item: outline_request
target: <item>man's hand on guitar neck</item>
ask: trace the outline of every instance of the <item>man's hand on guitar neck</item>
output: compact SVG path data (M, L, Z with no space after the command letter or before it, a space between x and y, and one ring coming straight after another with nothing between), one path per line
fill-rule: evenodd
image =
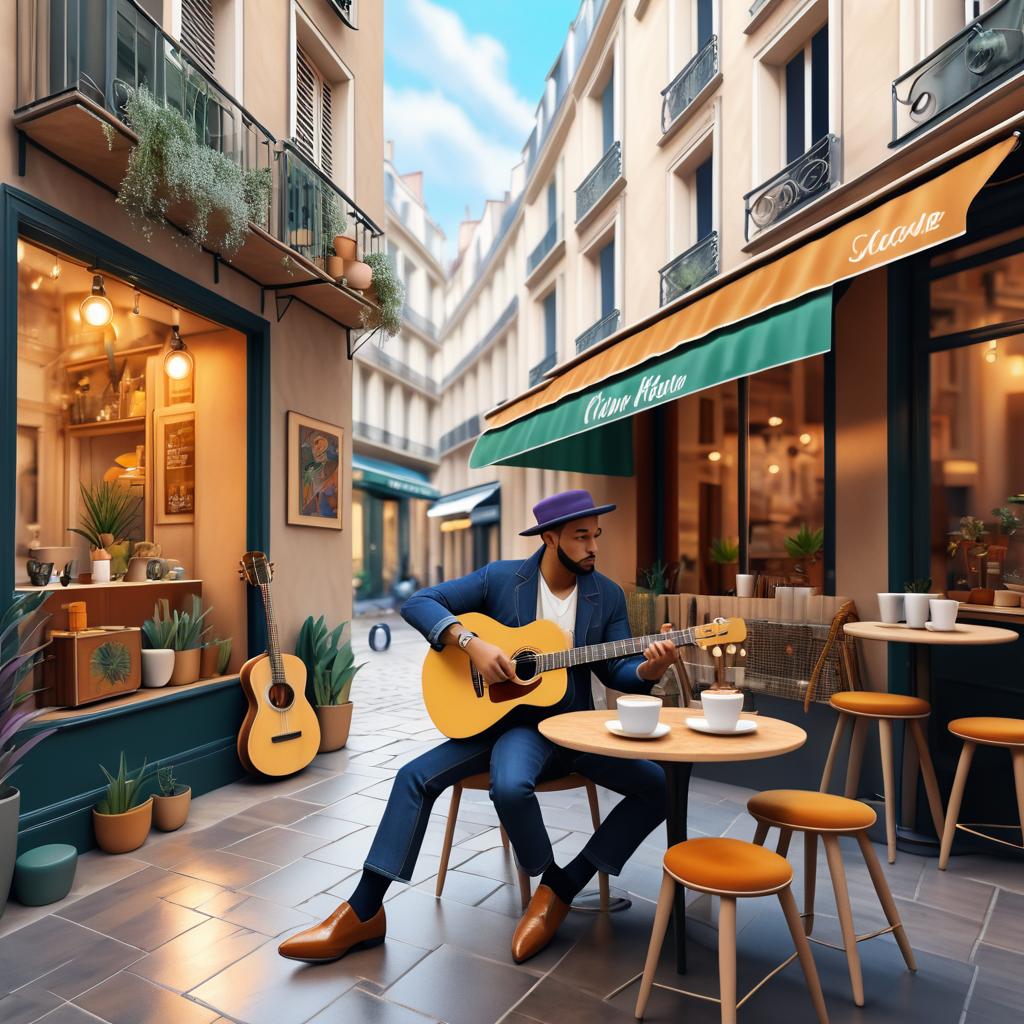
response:
M475 635L463 649L478 672L487 684L505 681L514 678L515 672L512 662L502 649ZM441 636L444 643L451 646L459 646L459 638L466 630L456 622Z

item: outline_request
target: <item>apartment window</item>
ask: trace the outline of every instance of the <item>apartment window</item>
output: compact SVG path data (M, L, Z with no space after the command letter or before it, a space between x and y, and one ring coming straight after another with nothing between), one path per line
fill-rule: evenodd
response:
M602 152L606 152L611 147L615 140L615 98L614 94L615 84L614 68L601 96Z
M547 224L550 229L557 221L557 187L554 179L548 184L546 201L547 203Z
M695 204L696 240L704 239L712 230L713 220L713 157L709 157L698 166L693 176L693 191Z
M545 353L545 357L554 355L557 351L557 290L553 289L543 300L543 306Z
M809 42L786 63L784 70L786 163L796 160L816 142L828 133L829 103L828 29L827 24L813 35Z
M300 151L329 175L333 169L333 88L300 45L296 52L296 143Z
M693 52L697 52L709 42L713 34L713 0L696 0L696 46Z
M600 315L602 319L612 313L616 307L615 302L615 242L614 237L601 248L598 255L599 284L600 298Z

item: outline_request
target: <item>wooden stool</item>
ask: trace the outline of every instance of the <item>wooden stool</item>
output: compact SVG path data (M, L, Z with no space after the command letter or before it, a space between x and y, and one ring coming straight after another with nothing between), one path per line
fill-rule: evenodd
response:
M896 813L892 722L899 720L906 722L908 735L912 737L923 779L936 834L942 836L944 818L938 785L922 722L931 715L930 703L920 698L893 693L862 690L839 691L830 698L830 704L839 713L836 728L827 758L820 786L820 792L827 793L841 738L848 722L853 722L853 727L845 788L846 798L855 798L861 770L869 720L877 720L882 762L888 862L894 864L896 856Z
M778 853L786 855L793 832L804 832L804 930L809 937L814 926L814 888L818 865L818 835L824 844L836 902L853 992L853 1001L859 1006L864 1006L864 985L856 943L892 932L910 971L918 970L909 940L867 832L877 819L874 811L866 804L829 793L809 793L799 789L772 789L747 800L747 810L758 820L754 841L759 847L763 844L770 828L779 829ZM855 836L889 927L858 936L853 927L853 915L839 843L839 836Z
M761 847L732 838L699 838L678 843L666 852L663 863L664 873L652 934L635 1010L636 1019L642 1019L654 982L654 977L671 912L677 883L697 891L720 896L719 931L719 959L720 999L722 1024L734 1024L738 1008L769 979L798 957L819 1022L827 1024L828 1018L816 968L791 890L792 868L784 858ZM736 985L736 899L777 894L797 951L737 1002ZM707 999L699 994L659 984L661 988Z
M989 717L973 717L954 720L948 724L949 731L964 740L946 814L940 851L939 868L945 870L948 864L955 831L959 829L988 840L1020 850L1024 847L975 831L981 827L1001 827L1016 828L1016 826L972 826L959 823L958 818L966 782L977 744L1006 748L1011 755L1022 840L1024 844L1024 719Z
M435 889L435 896L440 899L444 887L453 841L454 832L462 791L467 790L490 791L490 776L489 771L470 776L453 786L452 795ZM596 788L591 781L576 773L572 773L566 776L538 783L535 788L536 793L556 792L586 788L593 826L596 831L601 822L599 803ZM531 897L531 877L516 864L522 906L525 911ZM605 912L609 905L609 886L607 874L599 872L600 909ZM504 827L500 826L501 841L506 850L510 846Z

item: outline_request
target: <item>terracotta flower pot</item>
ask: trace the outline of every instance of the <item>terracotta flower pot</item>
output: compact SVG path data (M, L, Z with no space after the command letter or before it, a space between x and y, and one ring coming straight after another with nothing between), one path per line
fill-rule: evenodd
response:
M336 280L344 276L344 261L340 256L328 256L326 260L326 271L329 276Z
M339 235L334 237L333 244L336 255L345 261L352 261L356 259L357 255L356 240L347 236Z
M372 282L372 271L369 265L360 261L354 260L344 262L344 276L349 287L358 291L364 291L369 288Z
M214 643L205 645L201 650L199 678L204 679L211 678L217 674L217 666L219 658L220 649L219 644Z
M114 854L131 852L142 846L150 832L153 814L153 799L151 796L142 804L122 814L102 814L94 808L92 812L94 829L97 845L106 852Z
M17 852L20 799L20 791L13 787L8 787L4 790L0 790L0 915L2 915L6 906L14 871Z
M200 670L201 652L199 648L174 652L174 667L169 682L172 686L183 685L197 681L199 677Z
M349 734L354 704L350 701L340 705L317 706L315 710L320 726L321 738L318 752L328 752L337 750L345 747Z
M166 832L174 831L183 826L187 819L190 807L191 791L190 787L183 787L182 791L171 796L166 796L158 794L153 796L153 825L159 830Z

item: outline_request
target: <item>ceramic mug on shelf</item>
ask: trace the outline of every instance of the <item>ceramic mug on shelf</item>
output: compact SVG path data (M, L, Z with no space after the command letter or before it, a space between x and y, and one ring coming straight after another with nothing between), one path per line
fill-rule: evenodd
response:
M744 598L752 598L754 593L754 587L755 577L751 574L737 574L736 579L736 591L737 597Z
M904 617L904 599L906 595L902 593L877 593L879 607L880 619L883 623L894 624L901 622Z
M617 708L620 724L624 732L636 735L649 735L654 732L658 725L662 702L658 697L643 695L625 695L617 699Z

